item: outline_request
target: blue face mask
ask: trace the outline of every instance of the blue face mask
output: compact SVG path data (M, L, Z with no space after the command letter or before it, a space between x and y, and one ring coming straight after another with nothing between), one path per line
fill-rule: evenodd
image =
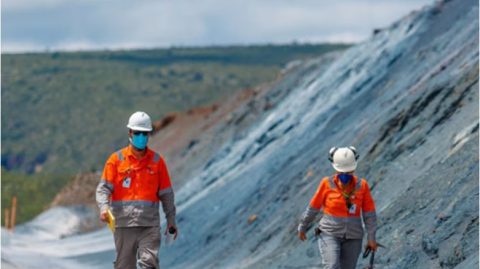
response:
M148 142L148 135L139 134L135 135L135 133L130 140L131 144L136 148L140 150L141 150L145 149Z
M345 174L341 173L343 174L338 174L338 177L342 183L343 185L348 184L353 177L353 175L349 174Z

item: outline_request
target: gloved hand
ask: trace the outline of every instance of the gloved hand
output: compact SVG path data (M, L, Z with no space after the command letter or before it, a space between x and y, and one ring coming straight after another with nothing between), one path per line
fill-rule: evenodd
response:
M370 248L371 250L375 252L377 250L378 246L377 242L374 240L368 240L366 248Z
M108 221L108 214L106 209L100 212L100 220L103 222L107 223Z
M178 229L175 224L168 224L166 229L164 235L168 235L166 234L171 232L169 231L172 231L174 235L173 239L174 241L177 237L179 232Z
M298 234L299 239L302 241L308 240L307 239L305 232L301 231L299 231Z

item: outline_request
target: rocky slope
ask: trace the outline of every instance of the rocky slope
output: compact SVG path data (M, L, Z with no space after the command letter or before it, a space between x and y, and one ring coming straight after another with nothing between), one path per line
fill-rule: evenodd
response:
M388 28L376 33L372 39L349 50L329 65L316 66L318 59L307 62L288 73L283 80L272 86L271 92L289 90L283 100L252 124L245 134L225 141L220 148L178 193L180 224L183 234L175 245L162 251L162 263L171 268L312 268L321 264L315 243L301 243L295 237L295 228L299 217L322 176L332 173L326 157L329 147L336 145L355 145L362 155L358 174L368 179L377 203L380 225L378 239L389 247L379 252L377 262L384 268L467 268L478 263L477 248L478 242L478 5L475 1L447 1L411 14ZM255 214L254 223L247 220Z

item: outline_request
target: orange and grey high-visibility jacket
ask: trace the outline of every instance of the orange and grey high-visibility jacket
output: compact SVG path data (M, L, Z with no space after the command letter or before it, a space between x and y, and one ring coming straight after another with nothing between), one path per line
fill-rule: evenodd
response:
M352 181L346 186L344 190L340 189L340 182L336 175L330 177L326 177L322 179L316 192L305 211L298 227L298 231L305 231L312 221L313 222L317 214L323 209L323 215L318 225L321 231L327 234L342 238L353 239L363 239L362 217L366 227L368 240L375 240L376 226L377 221L374 201L371 195L369 187L365 179L358 179L355 175ZM350 207L347 206L347 200L343 194L349 195Z
M168 224L175 224L175 217L176 211L174 203L174 194L172 189L171 182L164 159L158 154L147 148L145 156L139 160L134 156L131 145L112 154L106 162L101 181L97 187L96 196L97 203L101 211L105 210L110 207L115 218L117 227L154 226L160 226L159 208L160 202L167 219Z

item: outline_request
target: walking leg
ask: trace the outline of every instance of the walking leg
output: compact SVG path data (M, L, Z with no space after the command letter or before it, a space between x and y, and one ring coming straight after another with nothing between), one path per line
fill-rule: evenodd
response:
M125 269L136 268L136 254L137 250L136 237L135 232L136 234L136 228L116 228L114 234L114 239L116 251L116 260L114 263L114 269Z
M341 269L340 264L340 254L341 248L340 243L340 239L333 236L328 235L322 232L318 241L319 247L322 258L323 266L324 264L324 269Z
M143 227L139 240L138 251L138 265L143 269L159 269L158 252L160 245L160 227Z
M345 240L341 245L341 268L344 269L355 269L359 255L360 255L362 247L362 239L345 239Z

